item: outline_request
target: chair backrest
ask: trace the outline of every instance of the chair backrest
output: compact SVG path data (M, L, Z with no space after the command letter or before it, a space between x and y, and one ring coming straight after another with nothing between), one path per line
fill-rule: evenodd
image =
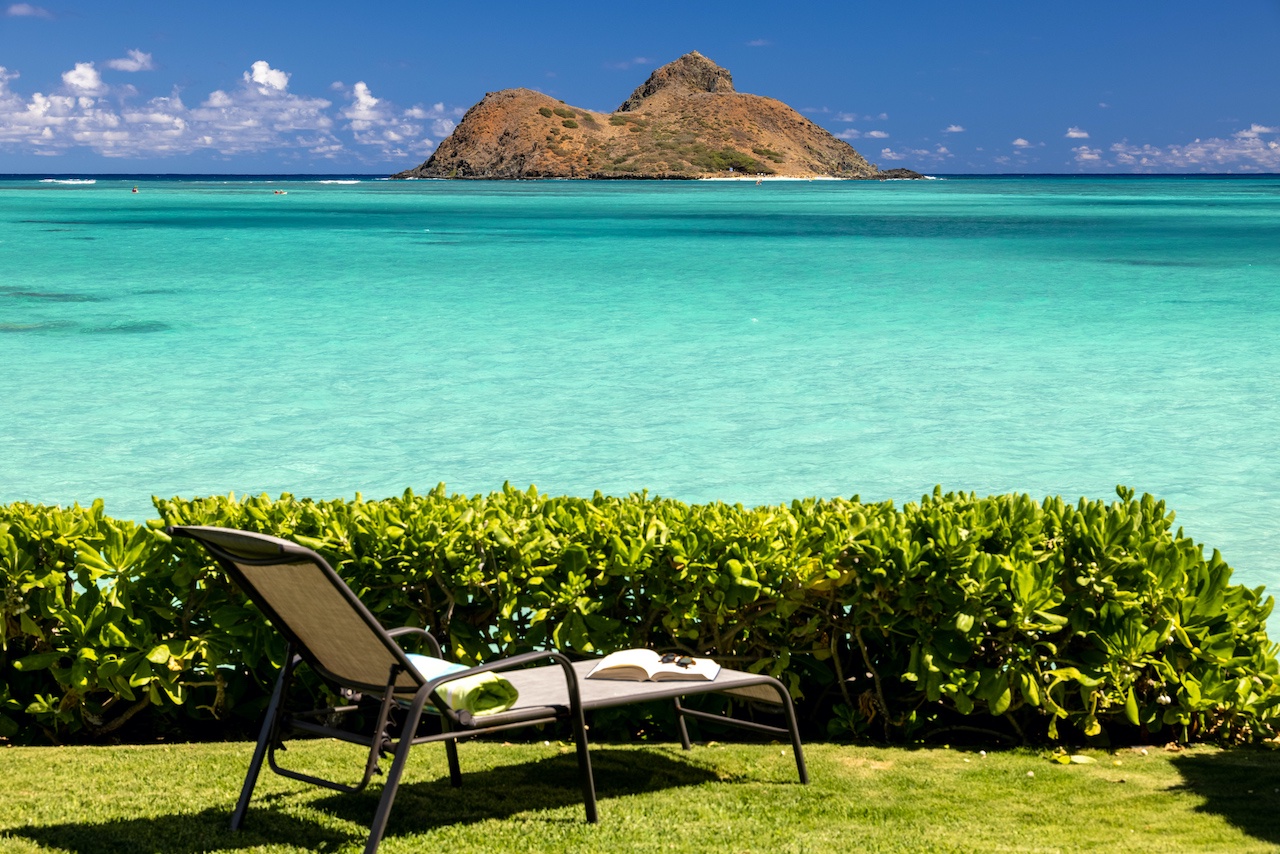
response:
M385 690L392 666L400 668L395 687L395 693L414 692L424 683L396 643L320 554L293 542L253 532L206 526L171 526L165 529L170 535L198 540L310 665L326 677L344 686L372 692Z

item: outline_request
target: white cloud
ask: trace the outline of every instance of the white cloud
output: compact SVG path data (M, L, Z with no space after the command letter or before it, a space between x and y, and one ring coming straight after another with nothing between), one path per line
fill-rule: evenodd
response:
M1136 146L1124 141L1111 145L1110 150L1114 164L1134 171L1265 172L1280 172L1280 137L1280 127L1269 127L1254 124L1246 131L1238 132L1228 139L1217 138L1197 139L1191 143L1161 147L1149 145ZM1262 136L1273 136L1265 141Z
M936 165L954 156L945 146L939 145L932 150L926 149L905 149L898 151L888 148L883 148L880 154L882 159L893 161L911 160L922 165L927 162Z
M120 71L133 72L154 70L152 55L138 50L128 50L128 58L113 59L106 62L107 67Z
M1027 139L1019 137L1012 141L1012 145L1016 148L1028 148L1032 145Z
M35 17L47 19L53 19L53 14L46 9L27 3L18 3L9 5L6 11L6 15L10 17Z
M22 95L11 88L19 73L0 68L0 149L17 150L27 154L52 155L83 147L109 157L150 157L206 151L227 155L271 153L327 159L347 155L368 162L391 162L408 165L431 150L438 139L451 133L462 109L447 109L443 103L403 108L376 96L363 81L350 88L337 83L335 87L345 95L346 104L336 108L331 100L289 92L289 74L260 60L233 86L215 90L190 107L176 90L166 96L141 100L134 86L108 87L92 63L78 63L61 77L65 88L55 93ZM132 50L128 62L149 67L151 56Z
M628 60L606 63L604 67L616 70L627 70L637 66L647 66L653 63L652 58L638 56Z
M1236 132L1233 136L1238 139L1254 139L1264 134L1275 134L1280 133L1280 127L1270 127L1264 126L1254 123L1248 129Z
M73 69L62 74L62 79L65 85L74 92L85 95L96 95L105 93L106 88L102 81L99 73L92 62L76 63Z
M951 124L942 132L947 133L961 133L965 132L965 128L963 126L956 124Z
M879 130L865 132L865 136L869 138L880 139L887 138L890 136L887 132Z
M832 114L835 121L843 122L868 121L888 121L888 115L884 112L877 114L860 114L850 111L834 111L828 107L806 107L799 110L804 113L817 114Z
M771 42L765 39L754 39L746 42L746 46L751 47L761 47L770 46Z
M1065 137L1072 139L1089 139L1089 133L1077 127L1073 126L1067 130Z
M210 147L225 155L257 152L273 148L310 150L328 145L333 141L330 131L335 122L325 111L332 105L329 100L295 95L286 90L290 74L270 67L269 63L260 60L253 63L250 71L243 74L241 85L232 91L214 90L199 107L189 110L188 121L212 140Z
M858 139L862 136L861 132L855 129L848 129L834 135L838 138L847 140L852 139Z
M286 91L290 75L287 73L276 69L272 69L266 61L259 60L254 62L251 67L251 71L243 73L243 80L258 84L258 91L264 95L270 95L273 91L282 92Z
M1108 109L1110 106L1110 104L1105 102L1100 102L1098 106L1102 109Z
M460 111L447 111L443 103L438 103L427 109L420 105L401 110L389 102L374 97L368 86L361 80L346 93L351 102L339 114L349 122L343 127L351 131L356 143L376 150L386 159L426 154L435 144L427 135L426 123L430 123L430 133L439 138L451 133L455 125L453 119L460 115Z
M1084 163L1100 161L1101 157L1101 150L1084 145L1070 149L1075 153L1077 162Z
M365 82L361 81L356 83L351 92L352 103L349 107L342 111L342 115L351 120L352 128L356 130L366 130L376 122L383 119L383 110L378 110L379 99L373 96Z

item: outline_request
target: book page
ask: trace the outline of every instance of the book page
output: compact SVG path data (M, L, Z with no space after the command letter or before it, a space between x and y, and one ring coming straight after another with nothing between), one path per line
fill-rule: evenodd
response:
M662 663L658 653L648 649L636 648L612 653L606 656L588 673L587 678L613 679L637 681L714 681L721 668L711 658L690 656L692 663L685 666L675 663Z
M654 681L714 681L722 667L708 657L692 657L694 662L683 667L676 663L658 664L652 668L652 672L649 678Z
M644 681L650 678L653 669L659 666L660 656L652 650L637 648L612 653L604 657L588 674L587 678L603 678L626 679L636 681Z

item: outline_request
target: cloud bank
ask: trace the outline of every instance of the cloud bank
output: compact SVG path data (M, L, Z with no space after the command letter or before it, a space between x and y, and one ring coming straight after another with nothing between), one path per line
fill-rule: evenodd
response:
M1148 145L1137 146L1124 141L1110 145L1107 164L1133 171L1155 172L1180 171L1220 172L1225 171L1254 172L1280 172L1280 128L1253 125L1250 129L1238 132L1228 139L1214 138L1203 140L1198 139L1188 144L1160 147Z
M330 99L296 94L289 90L290 74L261 59L244 72L236 85L215 90L191 107L176 89L167 96L140 99L134 86L111 86L94 62L79 62L61 75L62 86L57 92L23 95L12 87L19 74L0 66L0 148L51 157L77 149L88 149L112 159L169 156L203 152L226 156L280 152L286 157L332 159L342 156L368 162L402 160L427 154L453 127L462 110L447 110L444 105L401 107L375 96L362 80L350 87L336 82L332 88L344 102L336 106ZM152 54L130 49L126 57L106 61L104 68L129 73L154 70Z
M952 153L945 146L936 145L934 149L927 149L921 148L915 149L907 148L896 150L886 147L881 150L880 157L884 160L897 162L909 160L915 163L937 166L954 157Z

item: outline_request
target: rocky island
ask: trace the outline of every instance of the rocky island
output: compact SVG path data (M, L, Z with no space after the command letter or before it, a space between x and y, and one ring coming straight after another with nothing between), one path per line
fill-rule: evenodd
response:
M901 168L882 173L850 146L778 100L734 91L730 72L695 51L659 68L612 113L601 113L567 105L544 94L521 87L489 93L471 109L426 162L392 178L524 179L528 178L679 179L748 176L861 179L917 178L921 175Z

